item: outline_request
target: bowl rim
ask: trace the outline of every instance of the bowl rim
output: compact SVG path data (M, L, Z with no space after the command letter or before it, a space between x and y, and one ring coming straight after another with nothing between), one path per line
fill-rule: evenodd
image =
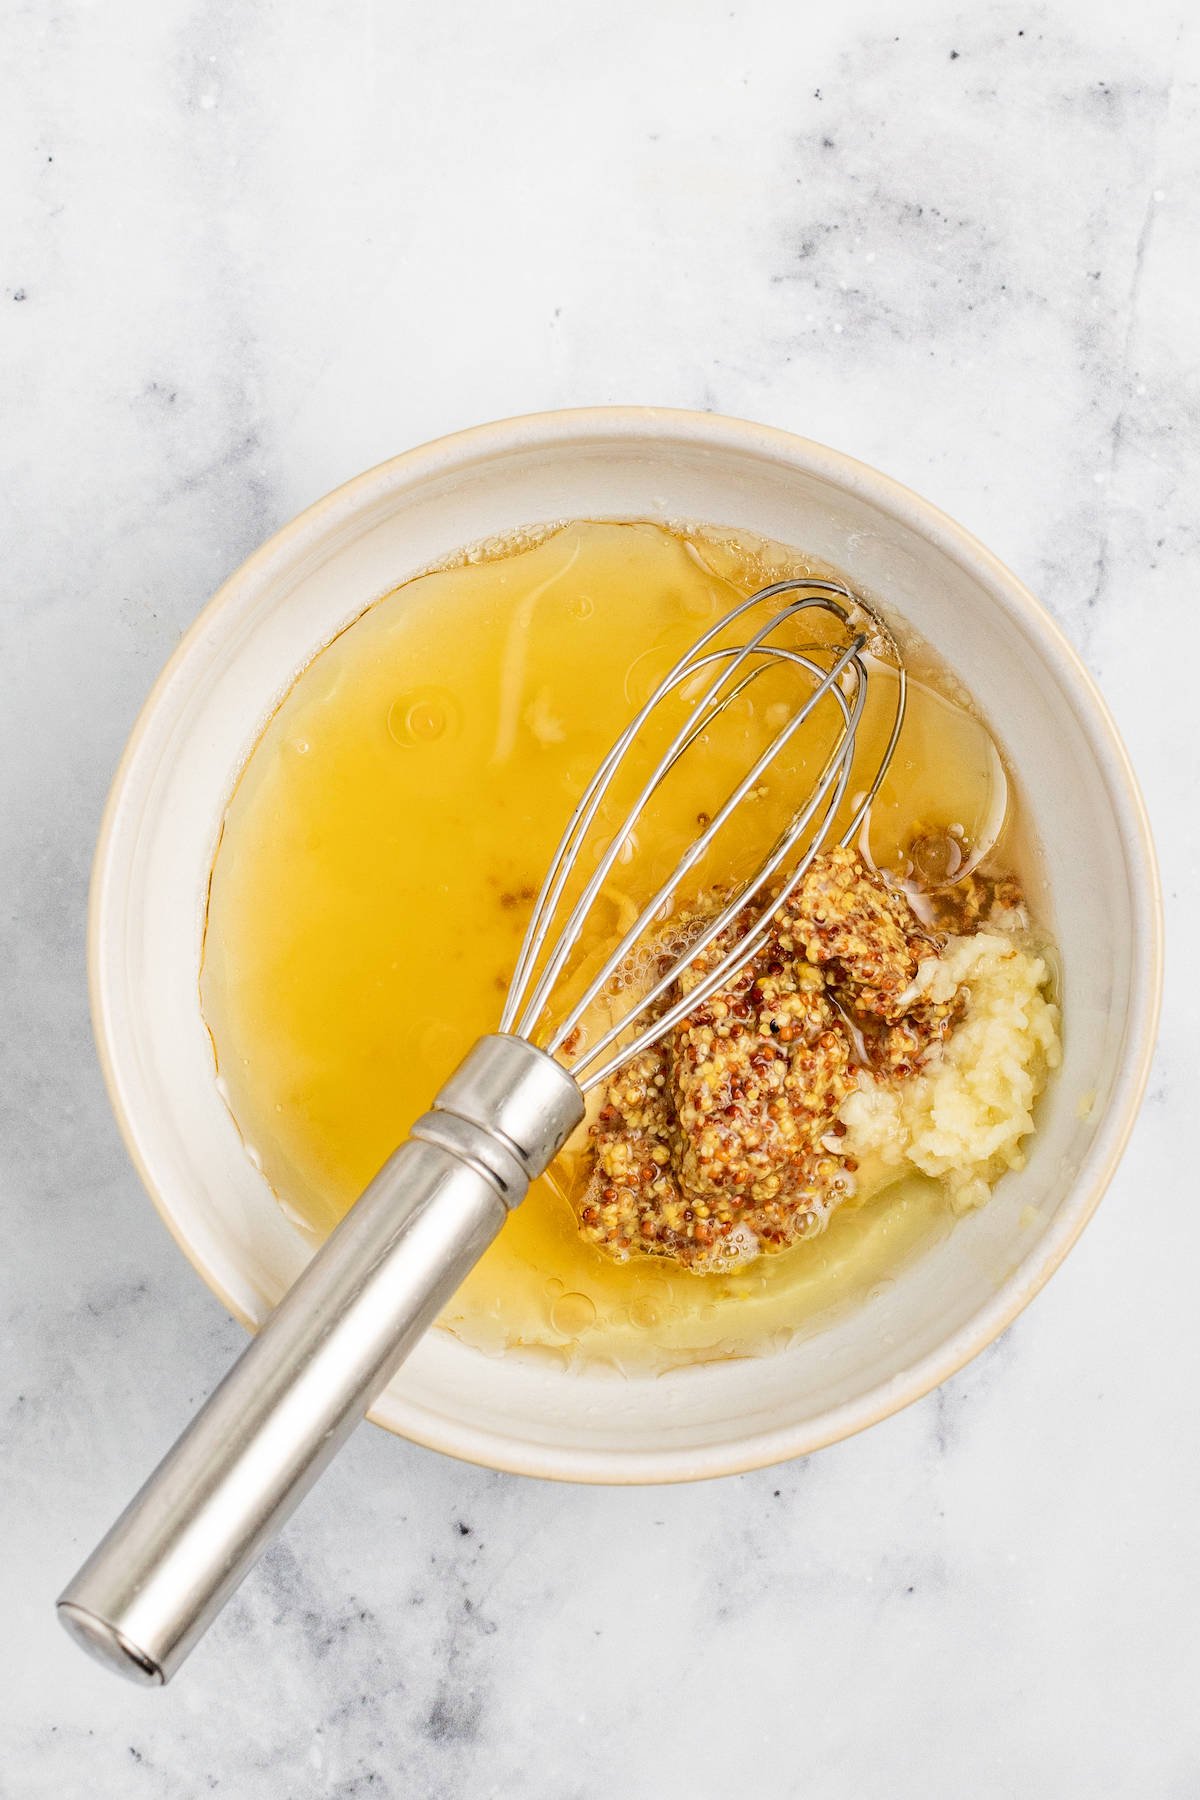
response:
M687 1481L741 1473L808 1454L882 1421L923 1397L989 1347L1055 1273L1097 1208L1127 1145L1149 1078L1162 999L1163 898L1149 819L1127 751L1097 684L1054 618L1005 564L948 515L890 476L840 451L788 431L714 413L650 406L606 405L522 414L446 434L378 463L315 501L274 533L222 582L182 637L139 710L115 771L99 828L88 893L87 958L92 1031L109 1100L127 1151L162 1221L206 1285L250 1332L257 1326L196 1254L167 1196L155 1180L123 1082L108 990L109 948L113 933L112 889L120 874L117 854L138 763L178 673L248 588L258 588L362 507L411 484L516 450L586 440L635 441L662 438L768 458L869 499L983 583L1069 690L1097 758L1127 858L1134 920L1126 1056L1115 1077L1112 1099L1075 1181L1058 1206L1051 1226L986 1304L936 1350L863 1394L808 1421L697 1449L633 1452L574 1449L532 1442L446 1419L423 1405L390 1397L366 1415L375 1423L424 1446L498 1471L567 1481L616 1485Z

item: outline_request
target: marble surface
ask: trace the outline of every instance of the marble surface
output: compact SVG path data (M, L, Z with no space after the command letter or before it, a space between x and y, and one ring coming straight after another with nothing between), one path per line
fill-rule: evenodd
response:
M1196 606L1200 415L1197 209L1200 48L1191 0L788 5L781 0L615 0L605 8L198 0L21 0L0 10L0 613L3 947L0 1553L10 1652L0 1690L0 1793L7 1799L500 1795L555 1800L635 1796L1146 1797L1200 1795L1198 1608L1200 1229L1191 1138L1198 1062L1194 920L1200 861L1189 642ZM124 737L154 675L215 584L261 539L315 496L392 451L484 417L618 399L717 409L791 427L883 466L972 527L1046 598L1104 685L1139 770L1159 835L1173 935L1163 1039L1145 1112L1102 1212L1051 1287L992 1351L902 1417L804 1463L686 1490L588 1491L504 1478L362 1431L172 1688L143 1694L91 1667L56 1629L53 1594L242 1342L158 1224L117 1139L90 1044L82 953L88 864L103 797Z

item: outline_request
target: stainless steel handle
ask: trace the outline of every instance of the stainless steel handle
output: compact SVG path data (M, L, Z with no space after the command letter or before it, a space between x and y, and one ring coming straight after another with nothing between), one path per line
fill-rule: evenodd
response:
M561 1065L519 1038L497 1035L481 1039L417 1125L312 1260L257 1336L59 1598L59 1617L72 1636L101 1661L146 1684L165 1684L497 1232L534 1177L544 1170L583 1116L581 1091Z

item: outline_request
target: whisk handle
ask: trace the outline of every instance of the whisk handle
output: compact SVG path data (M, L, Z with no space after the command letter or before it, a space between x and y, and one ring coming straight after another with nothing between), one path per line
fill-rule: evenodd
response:
M583 1116L583 1099L574 1081L556 1062L521 1039L499 1034L480 1040L416 1126L315 1256L234 1366L59 1598L59 1616L67 1630L99 1659L145 1684L165 1684L493 1238L534 1177L544 1170Z

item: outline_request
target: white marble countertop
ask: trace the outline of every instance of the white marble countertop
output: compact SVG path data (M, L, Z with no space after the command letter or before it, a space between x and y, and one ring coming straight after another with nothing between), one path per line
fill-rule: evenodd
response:
M734 1794L902 1800L1200 1795L1197 1520L1200 1515L1200 1227L1193 1152L1199 963L1182 930L1200 874L1194 698L1185 684L1196 612L1200 415L1197 210L1200 49L1190 0L791 5L779 0L618 0L605 7L300 1L297 5L26 0L0 16L0 361L3 968L2 1588L12 1650L0 1688L0 1794L13 1799L489 1795L575 1800ZM1159 834L1174 937L1162 1044L1147 1106L1116 1183L1069 1264L994 1350L903 1416L807 1462L686 1490L590 1491L501 1478L363 1430L184 1673L164 1694L128 1689L85 1661L53 1623L55 1591L242 1341L159 1225L116 1136L91 1047L82 956L87 873L100 807L123 739L154 674L214 586L257 542L315 496L393 451L474 420L567 404L621 399L710 408L791 427L883 466L969 525L1044 596L1096 672L1126 734Z

